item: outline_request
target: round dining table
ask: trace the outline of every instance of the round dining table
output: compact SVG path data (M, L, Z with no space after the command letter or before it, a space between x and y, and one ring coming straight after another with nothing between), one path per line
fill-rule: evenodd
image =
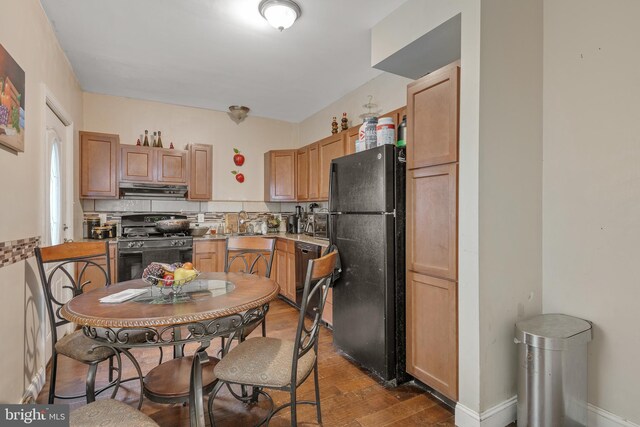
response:
M151 286L141 279L122 282L76 296L61 308L61 314L64 318L81 326L85 334L96 341L96 346L108 346L115 349L117 354L124 352L132 361L141 376L140 368L128 349L143 347L174 346L174 357L181 357L182 345L195 341L200 344L194 355L190 374L189 397L191 426L204 426L203 392L202 387L202 365L208 362L210 358L206 351L212 339L223 336L232 338L244 328L262 320L268 311L269 303L278 297L279 285L269 278L245 273L203 273L198 278L183 286L176 292L170 288ZM127 290L137 290L138 294L131 299L118 303L100 302L107 297ZM180 330L187 330L187 334L181 334ZM228 339L227 348L232 340Z

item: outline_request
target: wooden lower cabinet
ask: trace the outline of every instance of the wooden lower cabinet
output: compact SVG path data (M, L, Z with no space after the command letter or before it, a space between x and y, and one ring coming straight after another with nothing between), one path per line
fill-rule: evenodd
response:
M407 292L407 354L406 359L407 371L417 379L439 391L452 400L457 400L458 394L458 337L457 282L435 278L409 271L406 280Z
M193 262L196 269L201 272L220 272L224 271L225 240L212 240L208 241L204 240L194 240L193 247Z
M295 302L295 246L295 242L284 239L277 239L276 244L275 263L274 268L276 273L271 275L280 286L280 294L291 301Z
M322 315L322 320L331 325L333 324L333 294L332 289L329 289L329 291L324 309Z
M101 288L106 285L106 281L103 269L107 270L106 256L92 260L99 266L92 265L88 265L84 272L82 270L86 264L82 263L75 263L75 278L78 285L85 283L87 284L83 287L83 292L87 292L92 290ZM109 244L109 256L110 260L109 265L109 272L111 279L111 283L117 282L117 256L116 243L112 244Z

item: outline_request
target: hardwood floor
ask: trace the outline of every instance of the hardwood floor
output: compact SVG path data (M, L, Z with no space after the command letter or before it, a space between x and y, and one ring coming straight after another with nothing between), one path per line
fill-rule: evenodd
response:
M372 427L393 426L454 426L452 410L414 384L407 384L394 388L385 388L375 379L340 355L332 345L332 335L330 330L323 328L320 335L319 370L323 426ZM216 396L214 407L216 426L252 426L266 414L268 409L266 403L261 401L256 405L245 405L232 398L229 392L225 389ZM297 310L278 300L272 304L267 317L267 336L293 339L297 322ZM157 404L145 399L141 410L162 426L189 426L189 407L178 405ZM83 393L86 366L60 355L57 388L57 394ZM133 350L135 355L145 373L157 364L159 353L157 349ZM314 406L302 405L298 407L298 425L303 426L317 425ZM117 398L135 406L138 398L139 386L134 382L129 382L118 393ZM298 390L298 400L314 400L313 381L311 376ZM271 421L270 427L290 426L290 412L286 408ZM277 406L289 401L289 393L268 390ZM106 382L106 364L99 369L97 388ZM38 403L46 403L48 388L48 383L37 398ZM84 404L84 399L69 401L72 410ZM133 376L134 371L129 362L125 367L125 376ZM212 344L212 354L219 349L219 340ZM169 347L163 351L166 359L172 355ZM106 392L98 398L107 398ZM257 329L253 335L261 333ZM191 346L186 352L193 351Z

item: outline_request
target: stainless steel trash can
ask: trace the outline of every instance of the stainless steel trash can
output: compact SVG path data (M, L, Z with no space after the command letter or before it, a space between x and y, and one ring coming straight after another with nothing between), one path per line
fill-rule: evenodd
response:
M592 338L592 324L585 320L561 314L545 314L517 322L515 328L515 340L519 348L518 396L517 405L517 427L570 427L587 425L587 344Z

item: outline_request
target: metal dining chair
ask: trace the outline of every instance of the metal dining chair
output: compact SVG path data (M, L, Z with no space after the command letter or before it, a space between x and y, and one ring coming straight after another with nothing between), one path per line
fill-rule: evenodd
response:
M291 426L297 426L297 404L308 404L316 406L317 422L322 423L318 374L318 338L322 315L329 289L333 281L336 266L339 256L337 251L333 251L322 257L309 262L304 287L303 300L294 341L265 337L250 338L240 343L223 357L213 370L218 381L211 394L208 405L211 426L215 426L213 407L215 396L223 385L236 385L253 387L253 394L249 396L239 396L234 393L235 397L245 402L256 401L259 395L263 395L270 401L271 409L268 415L259 424L268 423L276 413L287 407L291 407ZM296 396L297 388L313 373L314 377L315 393L315 401L298 401ZM263 388L282 390L290 393L290 401L274 409L273 401ZM305 314L310 304L314 304L312 308L313 316L309 325L305 321ZM320 297L314 298L317 293Z
M266 277L270 277L275 253L275 239L259 237L229 237L226 242L225 253L225 272L229 273L230 271L264 275ZM260 324L262 328L262 336L266 338L266 318L262 318L261 322L252 325L244 329L242 333L236 337L242 342ZM222 339L222 346L224 349L225 343L224 344L225 336Z
M69 415L69 427L93 427L97 426L104 427L159 427L159 425L148 416L126 404L117 400L109 399L101 399L72 411Z
M53 246L35 249L37 262L46 305L48 319L51 330L52 357L48 403L53 404L55 398L64 399L73 399L86 396L87 403L93 402L97 394L114 385L112 374L114 370L118 370L118 382L120 378L119 367L114 367L112 359L115 354L114 350L106 346L100 346L93 340L84 335L80 329L59 338L57 328L71 322L60 316L60 310L67 301L83 292L84 288L93 284L89 281L81 282L88 269L96 269L98 277L103 276L105 282L100 284L106 286L111 284L108 242L71 242ZM86 380L86 393L82 395L64 396L55 395L58 357L61 354L90 366ZM109 359L109 378L110 384L96 393L95 382L98 364ZM77 265L77 278L70 269ZM107 268L103 268L102 258L106 259Z

